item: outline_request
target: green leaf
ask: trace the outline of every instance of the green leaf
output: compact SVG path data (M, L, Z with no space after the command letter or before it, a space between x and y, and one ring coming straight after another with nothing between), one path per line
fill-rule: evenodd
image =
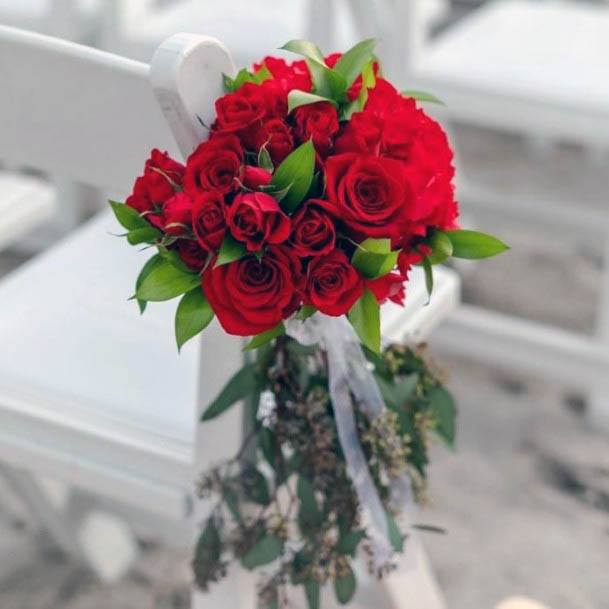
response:
M260 149L258 154L257 163L259 167L268 171L272 173L274 170L274 165L265 143Z
M208 300L204 295L200 286L183 296L176 310L175 323L175 332L178 350L189 340L198 334L207 327L214 317L214 313Z
M364 531L360 530L352 530L345 534L340 536L337 546L337 551L342 554L347 554L353 556L355 556L358 547L360 543L366 536Z
M126 229L130 231L142 228L150 227L150 224L141 216L137 210L123 203L110 200L109 203L113 211L118 222Z
M453 398L449 392L442 387L438 386L429 391L428 398L431 409L437 421L435 430L439 437L443 439L450 448L454 447L455 433L456 407Z
M252 466L246 468L242 474L242 481L245 494L250 501L259 505L268 505L271 499L266 478L264 476L256 467Z
M188 273L178 268L162 257L152 266L136 290L136 296L138 300L153 301L162 301L169 300L192 290L199 285L201 280L199 275L195 273Z
M222 242L214 268L233 262L242 258L247 254L246 246L242 243L237 241L231 234L227 232Z
M334 584L335 594L339 603L345 605L351 601L356 591L356 579L351 567L347 567L348 569L347 573L341 577L335 580Z
M330 69L326 64L323 55L317 46L312 42L305 40L291 40L281 48L295 53L305 57L312 77L315 93L321 96L334 99L339 102L343 101L344 95L347 88L347 84L345 79L342 75L335 71Z
M195 550L195 562L201 562L216 561L220 558L221 548L221 540L213 519L209 519L205 528L200 535Z
M362 343L372 351L376 353L380 352L380 308L375 296L367 287L361 298L356 302L348 313L348 317Z
M270 330L259 334L252 339L243 349L245 351L250 351L256 349L261 346L268 343L274 339L285 334L286 330L285 326L282 321L279 324Z
M245 554L241 560L242 566L248 570L252 570L272 562L280 556L283 550L284 542L280 539L272 535L266 535L259 541L254 546L251 550Z
M293 212L303 200L307 193L312 182L313 178L315 163L315 148L310 140L300 146L286 157L274 173L271 184L279 190L289 187L289 190L282 201L282 206L285 211L289 213Z
M298 312L296 316L296 319L303 321L314 315L317 311L316 307L312 305L303 305Z
M363 86L368 89L376 87L376 80L375 67L376 59L372 58L364 67L362 71Z
M395 551L400 553L403 552L404 543L404 539L402 534L395 520L392 515L388 512L386 512L386 516L388 527L389 539Z
M136 281L136 292L141 285L144 280L147 276L155 267L162 259L160 255L156 254L147 261L144 266L141 270ZM143 314L147 306L147 302L143 300L137 300L141 313Z
M368 39L360 42L343 54L334 67L334 71L342 76L345 80L348 87L352 84L362 72L365 66L370 62L373 57L373 52L376 42L374 39Z
M320 585L318 581L310 579L304 583L305 592L309 609L320 609Z
M444 102L432 94L423 91L413 90L405 90L400 93L404 96L415 99L417 101L434 103L442 105L445 105Z
M451 240L445 233L438 231L432 237L429 245L432 249L432 253L428 257L432 265L441 264L451 256L453 252L453 246Z
M297 489L297 495L300 502L300 508L298 517L299 525L303 534L319 526L323 520L323 514L318 506L313 487L309 481L301 475L298 480Z
M323 55L317 45L310 41L302 39L295 39L289 41L282 46L281 49L289 51L305 57L323 66L326 65Z
M233 92L240 88L240 87L247 82L257 83L255 76L250 73L247 69L243 68L237 74L234 79L224 73L223 77L223 81L224 87L227 92Z
M422 260L422 264L424 269L425 275L425 279L428 296L428 304L430 300L433 290L434 283L433 274L433 270L431 262L429 257L425 256Z
M265 64L258 71L253 74L253 80L256 84L260 84L265 81L273 78L272 74Z
M469 230L456 230L445 233L452 243L453 249L452 256L467 259L480 259L492 257L502 253L510 249L506 244L493 236L480 232Z
M235 403L247 397L252 393L261 388L261 383L257 373L257 365L253 363L245 366L234 375L225 386L221 392L205 411L202 416L201 421L207 421L213 419L223 413Z
M148 225L144 227L131 230L127 234L127 240L130 245L136 245L142 243L155 243L162 235L160 231L152 226Z
M391 251L391 244L389 239L367 239L356 248L351 261L354 267L358 269L363 276L369 279L374 279L388 274L395 267L400 251Z
M320 102L328 102L337 107L337 104L335 100L298 90L292 90L288 95L288 112L291 113L295 108Z
M394 410L398 410L402 408L407 401L411 398L418 384L419 375L415 373L407 376L397 382L392 382L383 378L379 374L375 373L375 377L383 398L388 407Z

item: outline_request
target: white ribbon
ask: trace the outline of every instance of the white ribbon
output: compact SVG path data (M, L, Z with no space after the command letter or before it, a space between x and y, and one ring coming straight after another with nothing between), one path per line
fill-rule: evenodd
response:
M331 317L318 313L304 321L292 320L287 322L287 334L306 346L320 343L326 351L328 364L329 390L334 409L338 435L345 458L348 473L354 485L362 510L363 519L371 538L374 564L376 571L389 564L393 555L393 549L390 541L386 514L370 473L357 431L353 399L354 397L358 407L372 421L379 417L385 409L385 405L369 365L361 348L359 340L352 326L345 317ZM409 477L404 474L395 480L392 489L392 501L408 514L414 503Z

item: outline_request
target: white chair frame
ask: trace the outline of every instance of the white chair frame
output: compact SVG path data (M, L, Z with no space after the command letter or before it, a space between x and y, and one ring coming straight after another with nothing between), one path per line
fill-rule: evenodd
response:
M153 67L74 44L10 28L0 27L0 77L9 95L0 100L0 155L98 188L126 195L151 147L166 149L174 156L186 157L207 134L201 123L211 124L215 99L222 94L222 73L235 73L228 51L215 39L180 33L167 40L155 53ZM34 387L0 381L0 458L13 487L19 490L27 505L44 506L37 513L67 552L81 559L84 553L78 522L49 502L37 480L39 474L51 476L100 497L99 505L128 519L132 509L137 510L136 529L146 527L176 541L190 538L206 506L199 503L193 511L193 480L214 460L230 455L238 445L241 415L239 407L205 426L196 426L201 408L213 398L241 362L241 343L226 336L214 323L199 341L200 364L196 364L199 412L192 406L193 435L191 444L163 436L163 432L138 427L88 408L63 394L37 393ZM107 291L117 291L115 278L132 266L128 245L120 243L120 254L113 260L110 236L91 251L104 228L115 225L107 212L74 233L70 238L24 267L0 284L0 294L4 315L11 314L21 298L45 276L67 272L76 281L107 282ZM438 268L435 293L431 305L425 306L424 278L418 270L411 281L407 308L386 310L383 333L386 340L421 340L456 306L459 296L459 281L453 272ZM102 308L104 320L118 319L115 333L109 345L122 333L134 331L134 343L150 344L159 358L165 348L152 310L141 321L134 307L126 308L124 291ZM388 589L396 607L402 595L414 595L420 608L441 609L444 605L422 551L415 567L388 580ZM96 372L102 380L115 363L108 360L110 352L101 351L102 336L86 344L102 366ZM80 299L49 293L45 308L58 301L57 316L64 307L86 307ZM238 601L243 608L253 606L253 589L243 585ZM195 358L193 345L183 350L184 366L191 366ZM79 275L78 260L87 251L87 267L90 277ZM220 598L195 595L195 606L218 602ZM39 336L24 329L23 340L36 347ZM168 319L166 312L160 312L158 320ZM221 594L238 587L228 585Z
M435 345L449 352L475 358L521 373L537 375L583 391L590 395L589 414L593 422L609 430L609 402L606 398L609 361L609 222L608 215L557 205L551 201L527 201L489 191L467 181L460 170L458 192L464 211L481 214L500 214L507 219L524 223L544 231L553 228L568 229L581 235L590 234L602 237L606 242L602 295L599 303L596 335L592 337L473 306L462 306L447 322L435 338ZM580 106L565 104L548 93L543 99L525 94L514 87L513 95L499 94L457 79L447 82L427 73L424 60L436 41L430 38L428 24L424 17L426 0L378 0L369 4L354 0L355 11L367 11L365 19L389 48L386 57L387 72L410 89L427 90L439 95L447 105L440 116L466 123L525 134L542 141L565 140L578 143L595 151L609 149L609 109L593 111L583 98ZM492 2L473 12L492 10Z

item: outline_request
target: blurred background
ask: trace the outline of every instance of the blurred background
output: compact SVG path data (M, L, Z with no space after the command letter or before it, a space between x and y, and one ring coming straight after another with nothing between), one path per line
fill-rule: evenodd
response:
M428 353L444 371L459 403L460 417L456 453L435 447L425 522L446 530L446 534L424 534L434 568L451 609L488 609L510 595L530 595L553 609L604 609L609 606L609 226L609 3L598 0L281 0L72 0L0 0L0 23L43 32L148 62L157 44L179 30L215 35L228 45L239 67L270 53L290 38L314 38L326 52L345 48L365 35L377 37L386 74L402 88L430 90L447 104L425 106L447 127L455 147L463 225L498 235L513 248L506 256L474 265L460 264L464 306L434 333ZM138 539L142 555L124 579L103 585L92 574L68 561L0 477L0 608L5 609L182 608L189 604L189 552L168 548L151 537ZM27 167L2 166L0 158L0 210L18 207L18 215L0 226L0 278L69 233L106 204L102 193L56 176L51 180Z

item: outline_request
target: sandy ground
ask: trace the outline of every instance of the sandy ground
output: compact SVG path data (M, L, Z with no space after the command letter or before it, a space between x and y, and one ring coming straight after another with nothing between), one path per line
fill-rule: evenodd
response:
M422 516L426 523L446 528L446 535L426 534L425 539L450 609L489 609L508 595L528 594L556 609L607 609L609 601L609 442L585 422L585 398L534 379L518 378L459 359L448 360L439 354L436 358L450 371L451 383L460 404L459 442L455 454L438 447L435 451L429 508ZM0 609L176 609L188 606L188 554L142 542L142 557L122 583L104 587L86 570L65 561L53 544L0 483ZM483 228L498 233L514 247L508 256L481 265L465 278L465 299L494 308L590 333L594 328L602 243L585 235L580 239L488 219ZM456 132L465 170L494 188L533 195L546 190L564 205L595 207L605 202L609 191L608 160L592 160L576 150L563 148L542 157L531 157L521 139L461 128ZM0 275L21 262L20 256L0 255ZM404 602L404 609L418 609L414 603Z

